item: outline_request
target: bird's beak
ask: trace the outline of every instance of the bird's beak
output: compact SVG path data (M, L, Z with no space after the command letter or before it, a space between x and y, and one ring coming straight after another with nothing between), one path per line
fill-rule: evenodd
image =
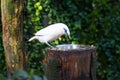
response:
M72 36L68 35L69 39L71 39L71 37Z

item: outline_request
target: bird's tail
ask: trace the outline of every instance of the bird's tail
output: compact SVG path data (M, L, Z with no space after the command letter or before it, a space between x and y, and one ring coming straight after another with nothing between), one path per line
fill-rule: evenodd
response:
M36 36L31 37L28 41L33 41L31 40L37 39Z

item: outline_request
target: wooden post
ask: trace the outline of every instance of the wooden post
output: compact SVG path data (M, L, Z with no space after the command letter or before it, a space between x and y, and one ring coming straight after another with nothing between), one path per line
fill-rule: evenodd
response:
M46 56L44 64L45 64L45 74L48 80L96 80L96 48L94 46L80 45L74 45L69 44L65 45L61 45L55 46L58 48L47 48L47 56Z

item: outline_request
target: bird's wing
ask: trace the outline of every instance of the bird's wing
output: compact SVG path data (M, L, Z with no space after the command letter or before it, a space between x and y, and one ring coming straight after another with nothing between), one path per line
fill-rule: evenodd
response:
M37 35L42 36L46 35L50 35L55 34L63 32L62 31L61 25L55 24L53 25L51 25L47 27L42 29L34 34Z

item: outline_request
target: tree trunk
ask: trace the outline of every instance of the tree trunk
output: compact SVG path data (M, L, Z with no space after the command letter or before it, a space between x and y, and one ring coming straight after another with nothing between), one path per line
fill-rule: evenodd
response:
M48 48L47 50L47 54L46 58L44 62L45 66L45 74L48 79L49 80L96 80L96 54L95 47L91 46L81 45L83 46L79 45L62 45L62 46L60 45L58 49L52 48Z
M22 15L23 10L24 0L1 0L1 4L2 20L2 27L3 33L2 38L3 36L3 42L5 54L7 68L8 74L10 74L14 72L15 70L20 69L24 69L24 66L25 60L24 56L25 52L24 54L23 38L23 13Z

